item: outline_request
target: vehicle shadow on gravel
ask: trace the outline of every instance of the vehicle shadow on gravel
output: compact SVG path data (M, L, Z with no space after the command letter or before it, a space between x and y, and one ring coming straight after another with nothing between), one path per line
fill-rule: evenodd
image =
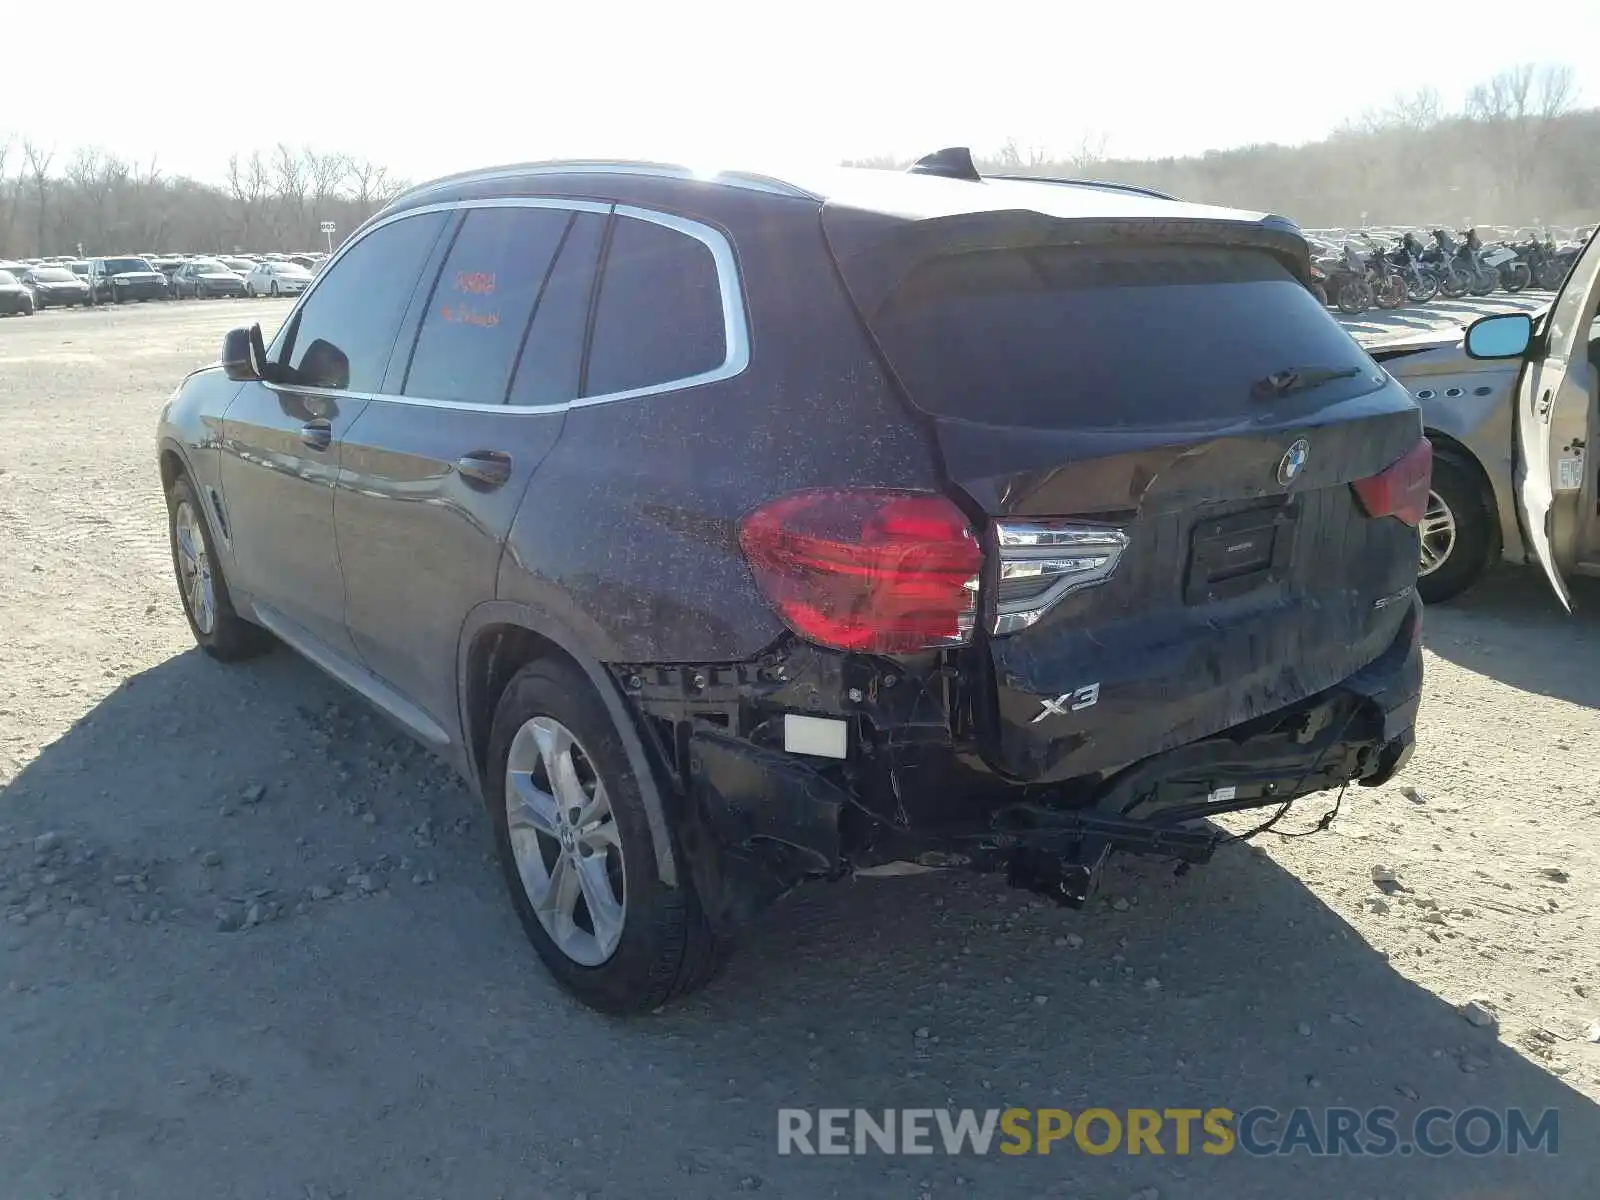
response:
M651 1018L603 1020L562 997L538 965L506 903L476 803L442 766L290 654L227 670L190 651L128 680L28 765L0 798L0 976L0 1054L9 1084L0 1094L0 1172L19 1195L411 1196L780 1197L1126 1196L1152 1186L1160 1197L1583 1196L1600 1167L1597 1107L1408 980L1298 880L1260 852L1235 846L1181 878L1160 862L1114 861L1090 911L1059 910L987 879L961 875L852 882L802 889L748 932L728 969L705 991ZM1063 1142L1051 1156L779 1158L775 1139L778 1107L948 1107L984 1108L1394 1107L1402 1136L1422 1107L1560 1109L1559 1154L1324 1159L1179 1156L1169 1126L1162 1156L1087 1155Z
M933 1107L1191 1108L1313 1107L1395 1108L1402 1135L1425 1107L1560 1110L1561 1157L1391 1157L1380 1166L1363 1159L1193 1157L1090 1157L1068 1147L1048 1159L994 1159L934 1167L912 1163L911 1180L975 1179L979 1194L1119 1196L1152 1185L1164 1196L1280 1197L1286 1195L1579 1196L1600 1167L1600 1107L1465 1020L1451 1005L1411 982L1296 879L1260 854L1234 846L1206 868L1180 878L1158 863L1116 865L1099 902L1083 913L1027 907L1026 898L984 881L926 879L861 882L799 896L751 938L718 986L644 1034L667 1030L686 1061L715 1072L761 1054L773 1066L755 1098L757 1107Z
M1556 599L1542 571L1503 569L1489 572L1477 586L1447 603L1426 608L1423 627L1425 646L1439 657L1527 692L1541 694L1592 707L1600 707L1600 579L1577 578L1570 585L1574 612L1568 614Z

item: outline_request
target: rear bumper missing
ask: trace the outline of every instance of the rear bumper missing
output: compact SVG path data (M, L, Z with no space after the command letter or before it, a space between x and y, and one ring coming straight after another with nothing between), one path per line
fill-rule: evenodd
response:
M895 864L1007 872L1012 882L1074 905L1086 901L1108 853L1119 851L1204 863L1222 837L1206 818L1271 805L1354 782L1375 786L1390 779L1410 758L1421 688L1420 605L1414 601L1394 641L1375 661L1333 687L1276 712L1097 776L1044 785L1010 781L989 770L976 750L960 664L934 655L918 663L872 661L793 645L757 663L698 667L617 667L616 674L679 786L678 835L702 902L717 925L735 925L802 881ZM787 753L780 732L784 711L835 715L851 724L850 754L841 760Z

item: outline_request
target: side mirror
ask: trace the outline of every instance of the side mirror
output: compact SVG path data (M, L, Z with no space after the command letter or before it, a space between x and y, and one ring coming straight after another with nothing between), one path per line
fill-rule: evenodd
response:
M237 381L260 380L266 378L266 355L261 327L257 325L232 329L225 334L220 362L228 378Z
M341 390L348 389L350 380L350 364L347 356L340 348L324 339L316 339L307 348L298 369L296 382L309 386Z
M1465 348L1469 358L1489 360L1516 358L1526 353L1532 341L1533 320L1527 313L1510 313L1484 316L1476 320L1466 329Z

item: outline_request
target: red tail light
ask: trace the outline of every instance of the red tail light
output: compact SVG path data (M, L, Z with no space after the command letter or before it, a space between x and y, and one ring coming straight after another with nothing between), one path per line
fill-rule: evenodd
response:
M749 514L742 523L739 540L759 586L791 630L813 642L843 650L892 654L969 641L974 622L981 550L961 510L941 495L879 489L808 490L785 496Z
M1411 450L1380 473L1354 482L1352 486L1368 517L1394 517L1409 525L1416 526L1421 520L1426 509L1431 480L1432 452L1431 443L1425 437Z

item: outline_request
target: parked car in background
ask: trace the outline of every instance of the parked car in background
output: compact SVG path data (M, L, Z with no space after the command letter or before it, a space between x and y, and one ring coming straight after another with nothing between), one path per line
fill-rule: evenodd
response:
M942 151L906 174L840 169L789 180L628 164L554 164L458 175L407 192L352 235L275 332L231 330L218 364L187 376L161 414L157 443L176 581L197 644L221 660L286 642L449 758L486 800L510 899L536 951L559 982L597 1009L646 1011L706 980L737 923L804 880L936 865L1008 872L1012 882L1069 903L1084 903L1110 849L1206 859L1221 836L1205 818L1394 775L1410 757L1423 672L1416 563L1430 452L1416 404L1308 294L1306 244L1286 219L1177 202L1107 185L982 179L966 152Z
M288 261L300 266L309 271L314 271L320 256L310 254L298 253L290 255Z
M35 310L35 304L33 293L12 270L0 268L0 315L17 315L32 316Z
M85 280L66 267L46 264L28 268L21 280L33 291L36 311L50 307L69 307L87 304L89 300L89 287Z
M1428 506L1422 522L1419 591L1429 603L1445 600L1465 590L1495 561L1541 565L1563 604L1571 607L1566 580L1573 575L1600 576L1600 455L1587 453L1595 445L1593 419L1600 396L1600 326L1590 323L1600 305L1600 240L1590 235L1548 309L1536 313L1497 314L1480 318L1466 328L1404 337L1371 347L1373 357L1417 397L1435 454Z
M240 275L217 259L191 259L182 265L173 273L171 281L174 296L181 298L191 297L200 299L244 296L244 282Z
M140 256L116 256L89 260L88 282L91 290L91 303L120 303L137 300L167 299L171 292L166 276L153 267L148 260Z
M217 260L240 278L241 283L257 264L253 260L236 256L219 256Z
M303 291L312 279L311 273L299 265L284 261L269 260L258 263L245 279L244 285L247 294L253 296L280 296L297 295Z
M68 260L63 264L76 275L87 281L90 271L90 264L88 260L76 259L78 260Z

